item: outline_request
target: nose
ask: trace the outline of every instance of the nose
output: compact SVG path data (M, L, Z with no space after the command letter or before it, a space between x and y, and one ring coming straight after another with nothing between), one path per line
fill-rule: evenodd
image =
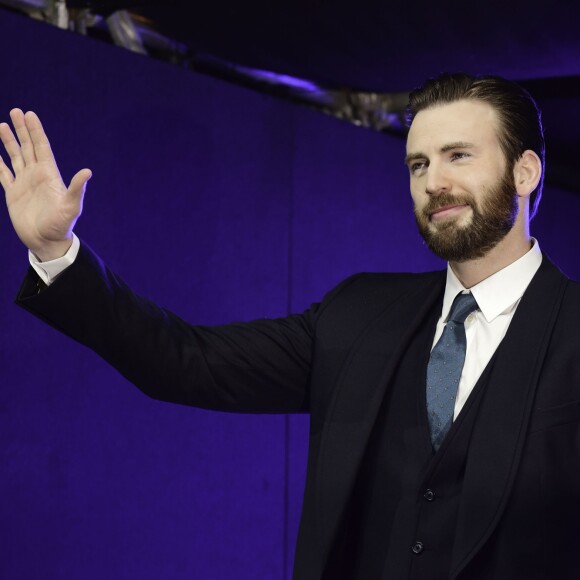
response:
M447 173L440 164L432 162L427 168L426 177L425 190L428 195L438 195L449 192L451 188L451 184Z

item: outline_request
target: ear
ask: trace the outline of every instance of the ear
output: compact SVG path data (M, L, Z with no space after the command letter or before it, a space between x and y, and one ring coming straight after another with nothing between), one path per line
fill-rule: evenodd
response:
M519 197L528 197L536 188L542 176L542 165L539 157L533 150L526 150L517 161L514 166L514 180L516 187L516 192Z

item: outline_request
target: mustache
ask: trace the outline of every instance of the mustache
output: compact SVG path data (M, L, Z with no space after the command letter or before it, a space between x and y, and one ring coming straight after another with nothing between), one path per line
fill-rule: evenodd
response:
M471 196L467 195L454 195L446 193L443 193L431 198L421 211L424 215L428 216L443 207L454 205L464 205L473 206L474 202Z

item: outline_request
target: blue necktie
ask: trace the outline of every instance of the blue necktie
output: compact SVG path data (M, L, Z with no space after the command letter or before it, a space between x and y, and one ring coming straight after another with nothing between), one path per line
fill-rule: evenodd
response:
M466 341L464 322L468 315L479 307L471 292L467 294L458 294L451 307L447 323L439 340L432 350L427 369L427 384L426 395L429 424L433 448L437 451L452 425L456 395L465 359Z

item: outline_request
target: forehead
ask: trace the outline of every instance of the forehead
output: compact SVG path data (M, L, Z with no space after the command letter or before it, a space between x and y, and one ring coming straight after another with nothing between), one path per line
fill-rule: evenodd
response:
M439 149L450 142L467 142L482 146L499 146L498 132L499 128L499 121L496 110L488 104L478 100L461 100L455 102L438 105L421 111L415 116L409 131L407 141L407 153L418 151L426 151L431 148Z

